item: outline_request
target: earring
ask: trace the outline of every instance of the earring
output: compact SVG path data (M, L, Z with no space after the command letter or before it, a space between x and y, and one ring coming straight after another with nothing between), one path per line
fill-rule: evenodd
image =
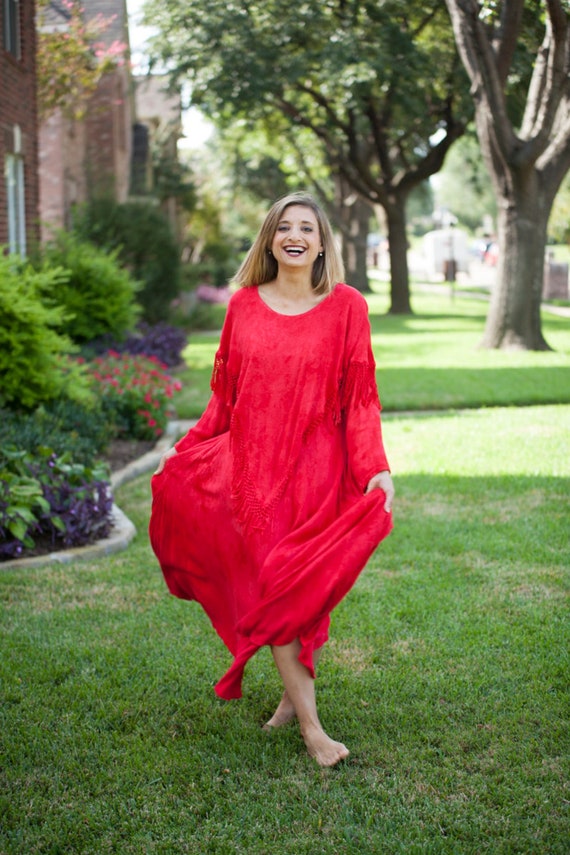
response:
M319 257L323 257L324 253L322 250L320 253L319 251Z

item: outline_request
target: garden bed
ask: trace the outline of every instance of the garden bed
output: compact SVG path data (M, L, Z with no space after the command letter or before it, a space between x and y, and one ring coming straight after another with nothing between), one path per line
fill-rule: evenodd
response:
M104 458L108 463L112 473L117 472L133 461L137 459L154 448L156 444L154 440L115 439L110 443L105 453Z

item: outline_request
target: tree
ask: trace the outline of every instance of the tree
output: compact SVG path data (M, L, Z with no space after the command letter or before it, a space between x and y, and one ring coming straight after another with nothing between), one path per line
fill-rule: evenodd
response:
M439 0L405 3L388 0L382 3L310 0L297 5L278 0L236 3L214 0L206 4L197 0L154 0L147 6L148 20L161 31L154 44L157 55L172 69L175 79L190 79L193 101L222 127L240 118L263 118L276 113L287 119L291 129L306 128L320 141L328 165L343 185L386 212L392 276L391 313L411 312L407 260L406 201L411 191L439 169L452 142L462 134L472 108L443 7Z
M492 295L483 344L491 348L550 349L541 331L540 309L548 219L555 196L570 166L570 49L568 5L562 0L507 0L482 3L477 0L446 0L459 52L471 81L477 132L485 161L492 178L498 202L498 228L499 260L496 286ZM541 33L534 46L534 62L521 117L509 102L510 81L517 76L517 52L529 43L538 28Z

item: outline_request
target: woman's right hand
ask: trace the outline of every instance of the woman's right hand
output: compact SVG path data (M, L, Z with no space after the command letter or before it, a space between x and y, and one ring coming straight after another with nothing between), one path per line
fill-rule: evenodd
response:
M163 470L167 460L171 457L176 455L178 450L173 446L164 453L161 458L157 468L153 474L156 475L160 474Z

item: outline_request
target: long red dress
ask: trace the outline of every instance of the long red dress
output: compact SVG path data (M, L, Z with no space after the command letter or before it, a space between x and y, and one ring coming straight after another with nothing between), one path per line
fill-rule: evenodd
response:
M310 311L290 317L270 309L254 286L240 289L230 300L213 371L211 399L200 421L176 445L178 454L169 458L162 473L152 478L153 502L149 536L172 595L199 602L234 658L231 668L215 687L220 698L240 698L243 672L248 659L263 645L282 645L301 639L300 660L314 677L313 652L327 640L330 612L353 585L372 552L392 527L391 515L384 511L385 494L379 489L363 494L370 477L388 468L382 442L379 403L366 302L358 290L340 283Z

